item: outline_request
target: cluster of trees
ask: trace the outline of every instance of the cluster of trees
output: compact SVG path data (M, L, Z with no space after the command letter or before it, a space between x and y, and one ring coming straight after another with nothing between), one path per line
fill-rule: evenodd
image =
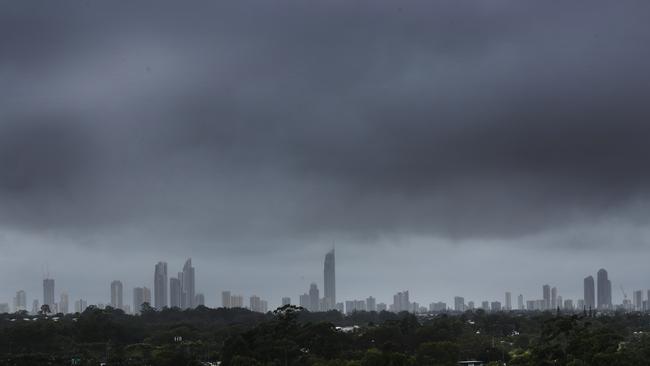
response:
M335 311L324 313L310 313L298 307L287 306L267 314L257 314L244 309L210 309L202 307L192 310L166 309L158 312L146 306L141 316L126 315L122 310L90 308L83 313L53 316L46 313L34 318L24 313L0 315L0 365L96 365L102 362L111 365L205 365L219 360L223 366L273 365L352 366L456 365L459 360L480 360L496 365L614 365L650 364L650 316L643 314L619 314L603 316L542 313L533 314L468 312L461 315L443 315L417 317L410 313L360 312L346 317Z

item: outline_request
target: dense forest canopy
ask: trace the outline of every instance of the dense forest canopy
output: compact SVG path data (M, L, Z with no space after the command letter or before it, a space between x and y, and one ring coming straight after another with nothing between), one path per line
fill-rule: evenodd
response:
M346 316L336 311L311 313L294 306L286 306L271 313L261 314L242 309L210 309L202 306L194 310L166 309L159 311L146 307L140 316L127 315L121 310L90 307L81 314L29 316L25 313L0 315L0 363L10 365L96 365L103 363L110 365L210 365L219 362L223 365L311 365L346 366L455 365L462 360L481 360L487 364L528 365L646 365L650 355L650 315L641 313L599 315L587 313L578 314L497 312L488 314L481 310L459 314L440 314L418 317L409 313L359 312Z

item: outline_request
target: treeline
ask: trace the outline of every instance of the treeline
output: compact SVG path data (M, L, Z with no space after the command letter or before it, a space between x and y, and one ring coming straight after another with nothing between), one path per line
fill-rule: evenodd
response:
M410 313L359 312L346 317L335 311L324 313L310 313L296 307L288 306L267 314L254 313L244 309L210 309L202 307L192 310L166 309L159 311L146 307L140 316L127 315L122 310L89 308L81 314L31 317L24 313L0 315L0 365L97 365L101 362L111 365L206 365L220 361L222 366L269 365L359 366L456 365L459 360L481 360L491 364L524 365L604 365L650 365L650 316L643 314L618 314L598 317L587 314L565 315L558 313L537 313L533 314L468 312L461 315L439 315L419 318Z

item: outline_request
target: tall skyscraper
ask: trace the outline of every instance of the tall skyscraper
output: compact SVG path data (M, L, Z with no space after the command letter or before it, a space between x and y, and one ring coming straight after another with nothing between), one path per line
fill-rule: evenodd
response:
M454 298L454 310L457 311L465 311L465 301L463 297L457 296L455 297Z
M641 290L636 290L638 291L634 291L633 298L634 309L637 311L642 311L643 309L643 291Z
M169 279L169 283L170 287L169 286L170 298L170 307L176 307L181 308L181 283L179 278L174 277ZM137 309L133 308L135 313Z
M324 295L326 308L322 310L330 310L334 308L336 303L336 290L335 267L335 250L333 249L326 254L324 262Z
M37 315L40 310L39 301L36 299L34 299L32 303L32 315Z
M551 292L551 309L555 309L561 305L558 304L557 297L558 297L557 293L557 289L556 287L552 287Z
M222 307L225 308L230 308L232 307L231 302L231 292L229 291L223 291L222 294Z
M551 300L550 287L547 283L546 285L543 285L543 310L547 310L551 309Z
M524 300L523 294L519 294L518 297L518 310L523 310L525 309Z
M608 272L604 269L600 269L597 273L597 306L599 310L606 310L612 308L611 287L611 282L608 278Z
M596 305L595 298L595 285L593 276L589 276L584 279L583 283L584 287L584 307L587 309L595 309ZM577 310L582 310L581 308Z
M16 293L16 295L14 299L14 309L16 312L20 311L24 311L27 309L26 306L27 302L26 301L26 295L25 291L21 290Z
M55 294L54 296L55 288L55 283L54 279L51 279L47 278L43 280L43 303L44 305L48 305L51 309L53 309L55 302Z
M182 271L179 275L180 282L181 286L181 308L186 309L195 307L194 303L195 297L195 269L192 265L191 258L188 258L185 263Z
M309 311L314 312L316 312L320 310L320 303L319 290L315 282L310 285L309 296L310 300L309 305Z
M512 310L511 296L511 292L506 292L505 295L505 310L509 311Z
M156 309L160 310L168 305L168 299L167 284L168 280L167 263L165 262L159 262L155 265L154 280L154 305Z
M123 309L123 285L121 281L116 280L111 282L111 295L110 299L111 303L111 307L118 309Z
M59 313L67 314L69 311L69 297L67 293L63 291L60 295L60 300L58 308Z
M305 294L299 296L299 302L300 306L308 310L309 310L311 306L310 303L311 302L309 294L305 293Z

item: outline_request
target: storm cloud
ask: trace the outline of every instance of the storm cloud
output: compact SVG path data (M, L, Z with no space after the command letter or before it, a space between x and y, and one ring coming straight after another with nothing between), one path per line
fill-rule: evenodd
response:
M99 2L77 1L42 3L23 1L3 5L0 17L0 226L16 235L30 236L34 251L63 242L86 251L104 245L141 252L175 250L211 256L297 252L312 243L336 243L358 250L376 250L413 239L423 248L463 250L468 244L507 253L529 245L540 250L580 250L614 246L631 250L647 247L650 182L648 163L650 128L650 29L645 18L650 6L644 2L495 2L293 1Z

